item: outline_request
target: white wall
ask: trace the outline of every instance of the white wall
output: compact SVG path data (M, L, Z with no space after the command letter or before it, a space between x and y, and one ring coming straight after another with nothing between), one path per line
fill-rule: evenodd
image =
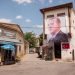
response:
M74 58L75 56L75 12L72 8L71 10L71 33L72 37L71 41L72 49L71 47L72 51L74 48Z
M73 47L75 50L75 27L74 29L75 23L75 12L71 9L70 13L71 15L71 19L70 17L72 27L71 28L72 38L70 42L70 49L66 51L62 50L62 54L61 54L63 59L72 59L72 53ZM67 25L66 30L68 34L69 30L69 21L68 12L68 8L64 8L60 9L54 10L46 12L45 13L45 20L44 18L45 22L45 33L48 34L49 33L47 27L47 16L50 15L55 15L53 16L57 17L57 14L60 13L65 13L66 15L65 14L66 22L66 27ZM74 19L74 24L73 22Z
M68 8L63 8L61 9L54 10L46 12L45 13L45 33L48 34L49 34L47 27L48 22L47 17L49 15L55 15L53 16L57 17L57 14L61 13L65 13L66 15L65 14L66 23L66 27L67 25L66 29L68 30L66 30L68 34L69 30L69 27L68 29L69 23L68 12Z

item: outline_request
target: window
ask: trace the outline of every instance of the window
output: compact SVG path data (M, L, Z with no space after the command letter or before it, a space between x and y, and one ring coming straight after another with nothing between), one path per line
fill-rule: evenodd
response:
M53 15L47 15L47 18L53 18L55 16Z
M57 16L59 17L60 16L64 16L66 14L64 13L58 13Z
M15 39L16 37L16 33L15 32L3 29L3 33L2 36L8 37L12 39Z
M62 32L67 33L67 29L66 22L66 17L64 12L62 13L58 13L57 16L60 20L61 22L61 31L64 31Z

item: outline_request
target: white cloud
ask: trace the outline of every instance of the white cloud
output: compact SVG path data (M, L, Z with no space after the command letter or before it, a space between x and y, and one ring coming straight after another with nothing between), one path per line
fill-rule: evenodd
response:
M49 0L49 3L52 3L53 1L54 0Z
M40 2L43 4L44 4L46 0L37 0ZM54 1L52 0L48 0L49 3L52 3Z
M25 22L30 23L32 21L30 19L26 19Z
M0 22L11 23L11 19L2 18L1 17Z
M11 0L18 3L19 4L28 3L32 3L32 0Z
M16 16L16 19L20 19L24 18L20 15Z
M43 25L35 25L35 27L39 28L43 28Z

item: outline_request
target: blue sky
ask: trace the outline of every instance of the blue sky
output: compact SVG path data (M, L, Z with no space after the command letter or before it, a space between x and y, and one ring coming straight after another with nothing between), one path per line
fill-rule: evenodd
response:
M0 22L6 22L19 24L23 31L24 32L31 32L31 31L35 33L36 34L41 34L43 30L42 28L43 18L42 13L41 15L40 9L43 8L52 6L68 2L71 2L73 0L0 0ZM28 28L25 28L26 27Z

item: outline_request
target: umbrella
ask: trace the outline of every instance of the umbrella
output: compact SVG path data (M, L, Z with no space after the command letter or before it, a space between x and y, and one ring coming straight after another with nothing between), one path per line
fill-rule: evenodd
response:
M0 47L6 50L15 50L15 47L14 46L10 44L7 44Z

